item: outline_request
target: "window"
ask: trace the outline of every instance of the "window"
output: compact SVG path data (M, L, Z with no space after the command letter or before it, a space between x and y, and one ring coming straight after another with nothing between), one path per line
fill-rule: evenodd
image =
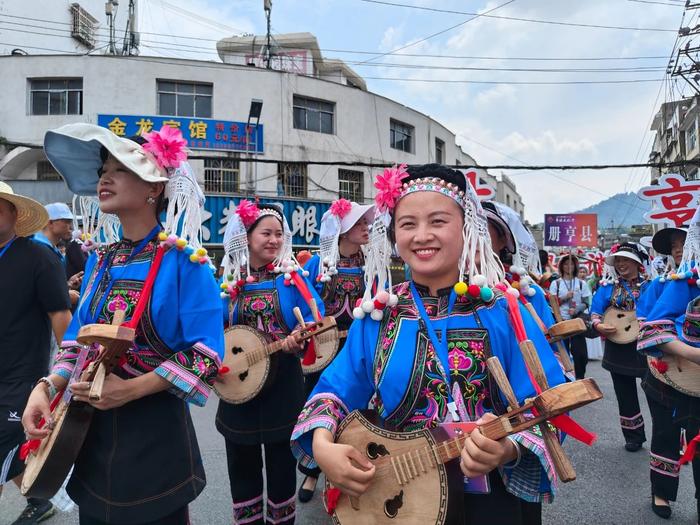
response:
M60 175L49 161L38 161L37 164L37 181L61 181L62 179Z
M413 143L414 127L392 119L390 121L390 146L395 149L410 153L413 153Z
M329 134L333 134L334 130L334 116L335 104L331 102L306 98L294 95L293 100L293 125L295 129L319 132Z
M66 115L70 114L79 115L83 113L83 82L82 78L73 79L52 78L48 79L30 79L30 115Z
M216 159L210 158L204 160L204 173L205 185L204 183L205 192L220 193L235 193L239 191L240 179L240 172L239 161L236 159Z
M306 197L307 193L307 165L302 163L280 163L278 166L278 172L277 193L279 196L300 197Z
M506 195L506 202L507 206L510 206L510 200L511 202L510 195Z
M694 121L693 124L686 132L686 148L688 152L694 150L697 146L697 135L696 124Z
M91 48L93 48L95 44L95 36L96 30L99 24L98 20L93 17L83 8L77 3L73 3L70 7L72 23L71 24L71 36L82 43Z
M339 169L338 173L339 187L339 197L360 203L364 202L364 176L363 172L353 170Z
M158 80L157 82L158 98L158 111L160 115L165 115L206 118L210 118L212 113L212 102L213 84L206 84Z
M444 154L445 148L445 142L437 138L435 140L435 162L439 164L443 164L445 156Z

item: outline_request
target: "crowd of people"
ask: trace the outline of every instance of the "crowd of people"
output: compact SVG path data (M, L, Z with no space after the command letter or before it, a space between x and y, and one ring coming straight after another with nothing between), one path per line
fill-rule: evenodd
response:
M182 137L170 127L127 140L92 124L72 124L46 133L44 151L84 209L100 211L82 215L79 233L77 209L58 202L44 207L0 182L0 291L5 299L0 317L0 408L11 417L0 420L0 482L22 485L24 465L39 452L25 440L46 440L55 428L54 398L91 407L89 427L65 487L84 524L189 524L188 506L206 486L206 477L188 405L203 406L213 389L221 393L214 426L224 436L234 524L294 524L297 505L319 497L318 480L323 473L332 488L322 495L332 512L331 490L356 498L370 489L378 468L363 451L335 441L344 420L355 410L372 409L386 426L399 432L431 429L448 422L488 423L507 411L507 404L487 366L488 358L498 357L518 404L539 392L513 325L517 318L533 345L549 387L585 378L588 359L602 357L602 367L610 372L618 404L624 450L638 452L646 438L635 381L640 377L652 416L650 475L653 512L668 519L677 492L682 432L690 439L698 433L695 396L668 377L670 355L700 363L696 258L700 257L700 219L695 217L687 229L666 228L655 235L652 248L667 264L661 275L653 275L646 249L635 243L615 244L592 276L579 253L542 254L517 214L501 204L480 201L463 173L438 164L390 167L377 176L372 206L336 199L322 218L319 251L302 264L294 255L290 230L281 207L242 198L227 223L220 275L201 241L201 208L204 198L187 160ZM552 500L559 478L538 425L498 440L476 430L464 438L459 461L459 505L451 505L446 524L541 524L541 504ZM82 327L112 323L122 315L136 337L105 378L100 397L91 396L92 384L81 377L85 366L100 357L100 346L79 343ZM303 335L321 319L334 319L338 352L325 369L304 373L316 361L318 340ZM13 525L30 525L48 519L56 510L50 500L33 497L29 489L26 507ZM236 400L221 394L232 382L252 381L258 358L268 364L261 387ZM579 318L585 328L566 338L562 351L549 332L556 324ZM609 320L611 310L640 324L639 337L622 342L625 329ZM391 256L399 256L411 278L393 283ZM266 344L254 349L238 338L242 327ZM246 352L249 369L234 368L232 361ZM306 476L297 489L296 469Z

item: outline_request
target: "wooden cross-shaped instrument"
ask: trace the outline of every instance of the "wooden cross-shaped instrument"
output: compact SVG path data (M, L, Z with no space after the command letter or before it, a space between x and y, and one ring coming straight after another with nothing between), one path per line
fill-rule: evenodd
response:
M564 483L576 480L576 473L571 462L563 450L556 431L552 429L546 420L539 425L545 445L553 463L558 476ZM501 364L497 357L492 357L487 360L487 365L491 374L508 402L508 412L519 410L520 406ZM527 366L532 372L543 391L548 388L548 383L538 356L530 340L525 340L521 345L521 350Z

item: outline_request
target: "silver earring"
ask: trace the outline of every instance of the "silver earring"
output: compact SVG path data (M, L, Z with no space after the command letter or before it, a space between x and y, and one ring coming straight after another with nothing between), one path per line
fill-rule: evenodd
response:
M150 196L147 199L147 203L149 204L153 204L157 201L156 200L154 197Z

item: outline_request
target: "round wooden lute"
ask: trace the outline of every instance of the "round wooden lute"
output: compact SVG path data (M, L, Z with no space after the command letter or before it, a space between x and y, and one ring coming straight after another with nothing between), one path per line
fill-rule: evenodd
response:
M636 341L639 333L639 323L636 316L636 311L632 310L623 310L613 307L609 307L605 312L602 321L603 324L617 328L615 332L606 336L606 338L615 343L622 344L627 344Z
M86 403L74 401L72 395L62 392L58 393L52 413L53 427L49 436L41 441L38 449L27 456L26 466L21 485L21 491L24 496L48 499L56 493L66 478L80 451L89 428L94 408ZM80 330L77 339L81 344L88 345L97 343L103 346L97 358L80 375L80 381L93 382L89 395L93 399L99 399L104 379L126 350L132 346L135 338L135 329L120 325L124 319L124 311L120 310L115 313L111 325L99 324L84 325ZM77 370L83 367L80 363L76 363Z
M272 343L268 343L264 335L257 330L245 325L237 325L227 329L224 334L225 338L225 353L222 365L228 368L228 372L218 378L214 385L215 392L223 400L232 404L242 404L256 397L265 387L270 371L270 356L284 348L284 338ZM299 343L337 327L333 317L322 318L319 322L308 324L295 333L295 339Z

